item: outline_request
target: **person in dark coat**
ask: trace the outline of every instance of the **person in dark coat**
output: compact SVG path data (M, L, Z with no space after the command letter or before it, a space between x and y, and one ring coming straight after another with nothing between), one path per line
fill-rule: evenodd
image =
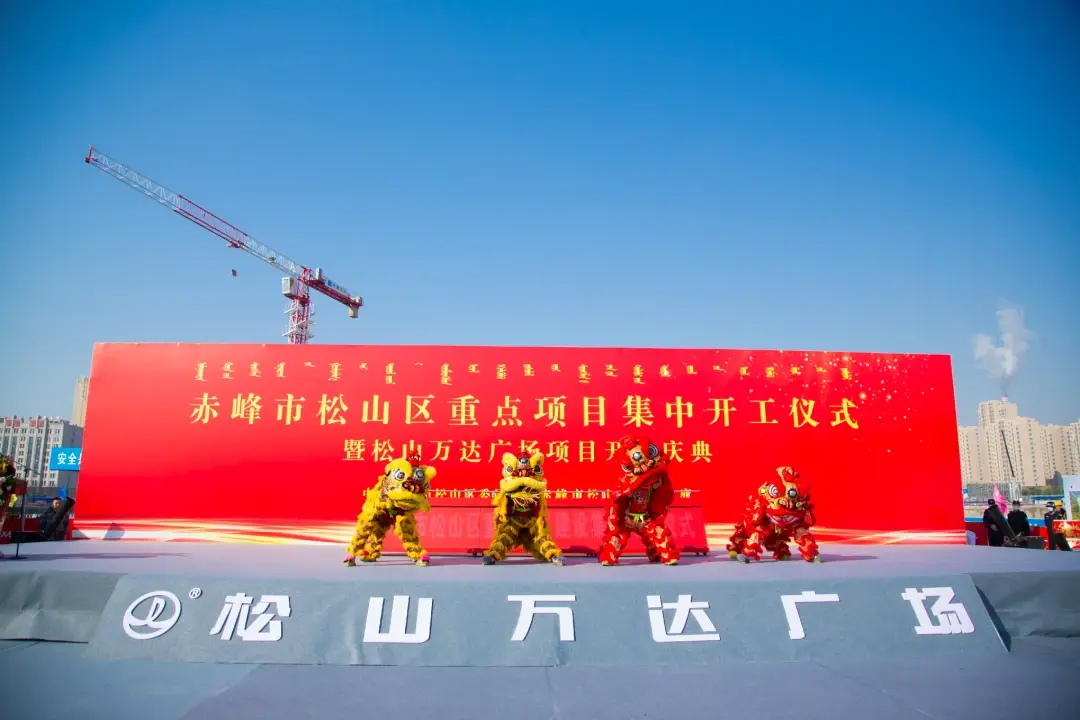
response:
M1064 548L1068 550L1068 545L1062 533L1055 531L1055 521L1066 520L1066 515L1063 507L1059 508L1053 501L1047 503L1048 512L1044 515L1044 521L1047 529L1048 545L1048 549L1053 550L1059 550ZM1062 535L1059 540L1057 536Z
M1019 500L1015 500L1012 504L1012 509L1008 515L1007 521L1011 529L1018 535L1030 536L1031 532L1028 517L1025 512L1021 509L1021 504Z
M988 502L988 506L983 515L983 523L986 528L988 539L988 544L993 547L1002 547L1004 542L1004 534L994 520L991 510L997 503L991 498Z
M39 531L43 534L48 526L61 511L63 506L63 501L58 497L54 497L49 508L39 517ZM66 512L65 515L59 522L52 534L45 539L49 540L63 540L66 536L68 521Z

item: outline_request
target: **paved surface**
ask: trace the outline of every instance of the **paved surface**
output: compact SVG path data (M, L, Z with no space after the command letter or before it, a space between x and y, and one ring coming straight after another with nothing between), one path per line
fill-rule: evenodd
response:
M711 581L783 580L811 578L847 578L907 575L992 573L1035 571L1080 571L1080 553L1053 552L960 545L930 546L823 546L823 565L811 565L798 559L780 563L768 559L749 567L730 560L724 552L706 557L687 557L679 567L649 567L644 558L628 558L620 568L602 568L594 558L568 558L566 567L546 566L521 557L493 567L481 567L479 559L463 557L435 557L428 568L416 568L404 557L389 556L376 563L347 568L342 565L343 548L323 545L276 545L88 540L62 543L36 543L21 548L27 559L14 562L0 559L0 570L71 570L131 574L157 573L252 577L290 577L350 581L362 579L415 580L421 573L424 580L462 582L493 580L534 581L556 577L567 582L628 581L656 580L658 570L682 580ZM4 555L14 554L11 546L3 546Z
M374 717L443 720L686 720L741 716L799 720L972 720L1013 720L1036 713L1050 717L1075 717L1080 698L1074 670L1080 665L1080 639L1044 638L1016 641L1011 654L957 665L954 660L811 663L764 663L674 670L654 668L422 668L181 664L83 659L83 645L56 643L0 643L0 670L4 678L3 717L43 720L289 720Z

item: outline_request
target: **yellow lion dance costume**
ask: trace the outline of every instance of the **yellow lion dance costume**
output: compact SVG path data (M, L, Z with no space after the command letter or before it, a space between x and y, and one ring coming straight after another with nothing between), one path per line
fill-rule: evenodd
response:
M9 458L0 453L0 529L1 531L10 507L14 506L17 498L17 484L15 478L16 472L14 464Z
M546 492L547 488L543 470L544 455L539 452L522 454L505 453L502 458L503 474L499 489L494 498L494 535L488 550L484 555L483 565L492 565L505 559L506 555L516 547L520 547L539 560L557 565L563 565L561 551L553 541L548 524Z
M387 464L378 483L369 491L356 524L356 533L348 548L344 565L355 566L357 558L363 562L375 562L380 558L386 533L392 528L400 540L408 556L418 566L427 566L431 560L420 541L415 516L417 512L430 510L427 494L436 472L435 468L422 465L418 455L413 455L406 459L397 459Z

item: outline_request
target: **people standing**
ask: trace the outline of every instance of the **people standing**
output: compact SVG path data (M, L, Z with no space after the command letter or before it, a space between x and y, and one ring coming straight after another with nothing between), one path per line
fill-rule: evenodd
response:
M1020 500L1014 500L1012 504L1012 510L1008 513L1007 521L1011 529L1018 535L1022 535L1027 536L1031 534L1030 525L1027 514L1022 509Z
M63 511L63 501L58 497L54 497L51 502L49 508L39 517L39 531L46 540L64 540L66 536L68 523L68 514ZM51 523L56 522L56 526L54 527L49 535L45 535ZM57 521L57 515L61 516Z
M1071 550L1063 534L1055 531L1055 521L1066 520L1066 514L1063 506L1058 506L1053 500L1047 503L1048 512L1044 515L1044 521L1047 529L1048 549L1055 550Z
M988 501L988 506L983 515L983 523L986 528L988 539L988 544L993 547L1002 547L1004 543L1004 533L995 520L992 511L997 504L993 498Z

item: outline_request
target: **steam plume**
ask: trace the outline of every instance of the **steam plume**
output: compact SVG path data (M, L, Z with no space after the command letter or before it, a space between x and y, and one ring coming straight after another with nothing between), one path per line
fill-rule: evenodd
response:
M1003 306L997 313L997 321L1001 342L998 346L990 335L979 334L974 337L974 347L975 359L991 376L999 381L1003 396L1007 396L1008 387L1011 380L1016 374L1029 346L1028 341L1034 334L1025 328L1023 311L1015 307Z

